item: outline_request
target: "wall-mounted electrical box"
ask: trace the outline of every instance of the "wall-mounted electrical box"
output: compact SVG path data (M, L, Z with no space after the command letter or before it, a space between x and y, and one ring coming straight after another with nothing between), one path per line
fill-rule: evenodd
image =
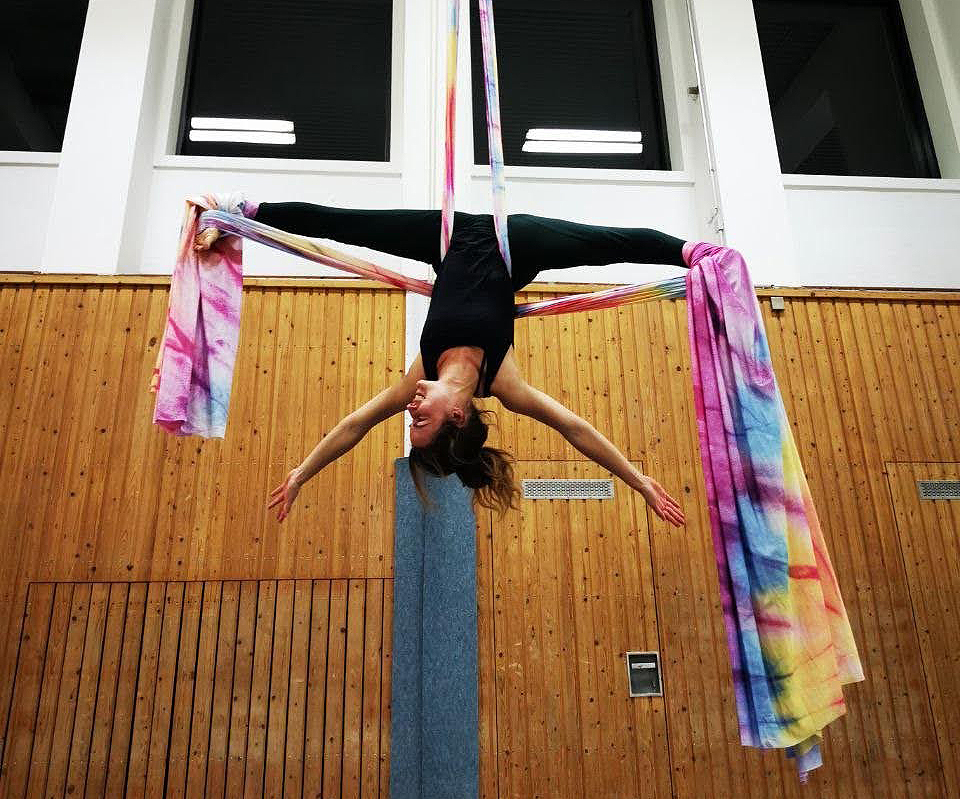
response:
M629 687L630 696L662 696L662 684L661 680L659 656L658 652L644 651L626 652Z

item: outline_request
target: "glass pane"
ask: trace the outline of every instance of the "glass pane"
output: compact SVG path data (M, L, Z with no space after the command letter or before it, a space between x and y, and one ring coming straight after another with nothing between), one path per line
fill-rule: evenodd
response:
M197 0L186 94L178 153L200 155L389 161L392 0L283 0L267 3L255 0ZM250 134L216 132L212 120L251 120L237 126L248 129L286 122L286 130L268 131L278 142L258 143L215 140L235 134L250 138Z
M558 166L645 169L671 169L665 131L653 16L648 0L598 0L586 4L578 0L495 0L494 9L504 153L506 165ZM471 41L475 163L487 163L488 153L480 25L475 1L471 6ZM590 153L524 152L524 144L545 135L529 131L585 130L584 138L631 140L618 143L608 142L595 146L577 144L577 149L636 149L636 134L640 133L642 152ZM613 138L608 132L619 132L627 135Z
M55 152L61 151L87 10L87 0L6 0L3 7L3 23L0 30L0 150Z
M754 0L760 43L782 171L786 174L928 177L940 177L898 6L886 0L839 0L835 2L813 2L809 0Z

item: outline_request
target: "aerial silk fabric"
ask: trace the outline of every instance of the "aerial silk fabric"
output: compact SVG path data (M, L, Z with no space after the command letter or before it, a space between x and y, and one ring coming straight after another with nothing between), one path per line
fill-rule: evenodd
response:
M688 331L698 432L742 744L756 747L783 748L796 762L801 782L821 763L822 728L846 712L841 686L864 679L857 649L775 377L757 297L743 258L737 250L702 242L693 247L687 281Z
M238 236L222 236L206 251L195 251L193 246L202 210L218 208L235 213L243 211L243 194L235 192L228 194L207 194L187 199L170 287L167 318L150 387L157 393L153 421L171 433L182 436L224 437L239 331L242 296L242 245Z
M505 206L505 184L494 25L491 0L478 0L481 33L489 156L493 195L493 221L498 244L509 275L512 271ZM445 180L441 211L441 259L446 255L452 234L455 208L455 127L459 15L460 0L448 0L447 65L445 108Z

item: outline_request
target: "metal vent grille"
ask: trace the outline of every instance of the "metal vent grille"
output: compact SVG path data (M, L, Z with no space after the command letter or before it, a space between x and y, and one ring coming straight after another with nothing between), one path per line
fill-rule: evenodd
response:
M527 499L613 499L613 479L524 479L522 483L523 497Z
M926 481L920 480L918 484L921 499L936 500L960 500L960 481Z

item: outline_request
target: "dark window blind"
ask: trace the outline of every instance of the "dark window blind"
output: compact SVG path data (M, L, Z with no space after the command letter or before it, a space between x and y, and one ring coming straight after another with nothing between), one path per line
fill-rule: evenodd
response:
M196 0L178 153L201 155L389 161L392 16L392 0L235 0ZM295 144L264 144L190 141L189 134L193 117L210 118L292 120Z
M61 151L87 10L87 0L6 0L3 5L2 20L0 27L0 150L56 152Z
M505 164L514 165L650 169L670 169L654 23L650 0L495 0L494 9ZM528 130L537 128L642 131L642 154L581 154L529 153L522 150ZM476 2L471 2L471 42L475 163L487 163L488 155L480 25Z
M754 0L762 57L782 170L786 174L810 174L901 177L940 177L939 171L898 3L887 0Z

